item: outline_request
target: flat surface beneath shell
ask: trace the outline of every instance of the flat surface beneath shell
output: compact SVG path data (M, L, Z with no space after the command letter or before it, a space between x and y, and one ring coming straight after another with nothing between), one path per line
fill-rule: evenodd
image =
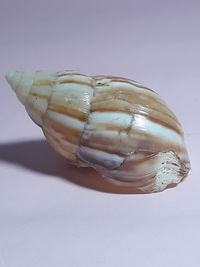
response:
M199 13L200 5L198 1L174 1L122 1L116 4L116 1L49 1L23 1L3 1L0 9L3 13L0 17L1 40L0 45L0 86L1 90L0 103L1 124L0 145L0 267L63 267L123 267L151 267L187 266L198 267L200 260L199 248L200 240L200 197L199 160L200 142L199 105L200 100L199 89L200 79L199 75L200 63L199 49L200 45L199 26L200 22ZM79 170L66 164L56 153L44 143L42 132L29 118L4 79L4 74L9 71L22 69L26 70L39 69L56 70L73 69L93 75L104 74L127 77L141 82L160 93L179 118L185 130L186 141L191 161L192 169L187 179L177 187L157 194L148 195L136 194L121 194L126 192L131 193L132 189L121 188L107 183L92 170Z

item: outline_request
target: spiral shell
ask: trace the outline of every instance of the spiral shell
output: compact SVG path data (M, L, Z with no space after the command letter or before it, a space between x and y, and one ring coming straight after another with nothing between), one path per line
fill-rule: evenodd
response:
M110 76L90 76L72 71L52 72L37 71L29 72L17 71L6 74L7 80L19 99L24 105L29 115L34 122L41 127L47 140L52 147L69 162L77 166L88 167L93 167L104 176L120 184L133 186L147 193L161 191L182 181L190 169L188 156L185 146L181 126L176 117L157 93L135 81L125 78Z

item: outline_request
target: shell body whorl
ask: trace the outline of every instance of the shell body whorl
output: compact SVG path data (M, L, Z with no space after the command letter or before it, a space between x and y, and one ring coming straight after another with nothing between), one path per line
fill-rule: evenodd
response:
M34 122L42 128L45 136L52 147L72 164L85 167L89 166L94 168L104 176L123 184L135 186L145 192L154 192L161 191L173 184L178 184L187 174L189 170L189 161L184 142L181 126L176 117L157 93L132 80L111 76L90 76L72 71L66 71L54 73L39 71L35 72L14 72L7 75L8 81L20 100L25 106L28 113Z

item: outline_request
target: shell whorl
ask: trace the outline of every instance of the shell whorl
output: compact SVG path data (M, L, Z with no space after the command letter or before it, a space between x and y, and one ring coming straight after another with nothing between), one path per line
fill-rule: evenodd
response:
M31 88L33 80L35 76L35 71L29 72L18 71L14 72L10 72L6 74L6 79L16 94L19 100L24 104Z
M25 107L28 113L31 118L38 126L42 127L42 118L48 106L48 99L50 96L53 88L54 80L56 79L56 75L57 74L43 71L26 71L28 72L20 71L11 72L6 75L7 80L10 85L20 101Z
M176 117L161 98L152 90L132 80L111 76L90 76L70 71L66 71L54 73L39 71L34 72L14 72L7 74L6 78L20 100L25 106L28 113L34 122L40 126L51 146L71 163L78 166L93 167L103 175L119 183L135 186L146 192L161 191L170 185L179 183L187 174L189 170L189 160L185 147L182 129Z

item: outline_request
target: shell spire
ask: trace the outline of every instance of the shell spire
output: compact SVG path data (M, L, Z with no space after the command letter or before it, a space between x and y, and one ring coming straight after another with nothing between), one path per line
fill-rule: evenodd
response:
M13 90L16 94L19 100L24 104L25 104L25 101L30 91L34 76L35 76L35 72L28 72L20 71L16 71L14 72L10 72L6 74L6 79L10 85Z
M55 73L48 72L42 71L16 71L14 72L10 72L6 75L6 79L22 104L24 105L29 115L34 122L41 127L42 125L42 117L46 110L48 105L48 97L50 96L53 85L53 81L56 77Z
M47 140L52 147L69 162L77 166L88 167L93 167L105 177L111 181L122 185L133 186L147 193L158 192L181 182L189 172L190 166L188 155L186 150L182 128L177 118L157 93L137 82L126 78L111 76L91 76L71 71L56 72L34 71L27 72L17 71L6 74L6 79L20 100L24 105L29 115L34 122L41 127Z

